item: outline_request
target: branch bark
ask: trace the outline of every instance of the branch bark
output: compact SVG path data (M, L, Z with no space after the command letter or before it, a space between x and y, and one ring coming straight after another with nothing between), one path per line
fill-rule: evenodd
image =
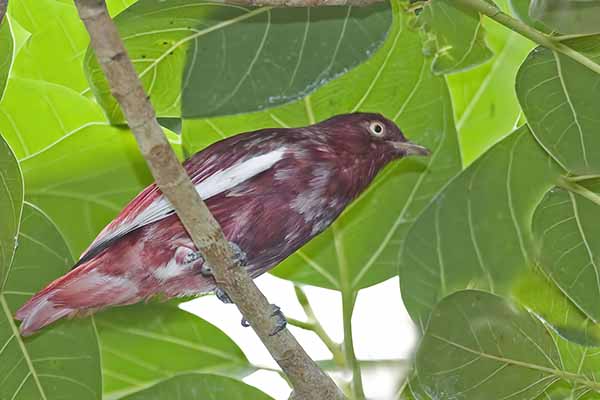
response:
M3 20L7 10L8 4L8 0L0 0L0 24L1 24Z
M286 328L271 337L275 327L270 304L254 283L245 270L234 263L232 250L225 238L220 227L198 194L185 171L177 159L156 119L154 110L131 63L115 25L109 15L104 0L74 0L79 14L88 31L93 49L110 85L112 93L120 105L158 186L172 204L190 236L212 268L217 285L226 292L235 303L289 379L294 389L292 398L296 400L311 400L346 399L329 376L325 374L309 356Z

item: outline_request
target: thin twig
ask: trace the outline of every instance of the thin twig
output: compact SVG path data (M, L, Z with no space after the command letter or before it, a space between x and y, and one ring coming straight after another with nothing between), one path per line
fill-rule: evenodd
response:
M299 285L294 285L296 296L299 302L303 308L308 320L308 322L288 319L288 322L292 325L314 332L321 340L332 354L334 361L338 367L346 367L345 358L340 344L337 343L328 335L319 321L316 317L314 312L303 289Z
M228 293L289 379L294 389L293 398L299 400L345 399L343 395L329 376L325 374L307 354L286 328L273 336L275 328L270 304L251 279L245 270L234 263L232 250L225 239L220 227L198 194L186 173L173 152L156 119L154 110L138 78L114 23L108 14L104 0L75 0L79 14L89 33L92 47L110 85L112 93L120 105L158 186L174 207L183 224L199 250L213 269L216 284Z
M503 12L496 6L484 0L455 0L456 4L469 8L487 16L492 19L538 44L547 48L565 55L595 72L600 74L600 65L585 55L564 44L559 40L540 31Z

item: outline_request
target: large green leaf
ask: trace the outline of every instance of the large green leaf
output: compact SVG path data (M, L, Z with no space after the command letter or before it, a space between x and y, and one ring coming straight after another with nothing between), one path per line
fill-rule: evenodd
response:
M227 135L266 127L281 126L302 126L337 114L359 110L380 112L398 123L409 138L434 150L431 157L404 159L389 166L360 198L351 205L334 225L276 268L275 274L296 281L336 289L343 287L358 289L385 280L395 274L400 246L408 229L421 211L447 180L460 169L460 164L449 96L444 79L430 74L430 63L423 57L418 33L408 29L405 14L395 10L395 21L386 43L369 61L340 78L329 83L302 101L263 112L234 117L184 121L183 140L186 151L193 152Z
M470 290L456 293L444 299L436 306L416 357L416 377L411 384L412 393L418 399L444 398L476 400L508 398L516 400L534 399L555 384L548 392L556 394L559 385L572 387L573 397L564 397L574 399L592 391L597 399L600 394L599 372L600 348L586 348L567 342L555 334L550 327L534 314L499 297L488 293Z
M13 70L13 75L25 78L41 80L66 86L80 92L88 88L88 84L83 71L83 60L89 40L87 33L77 13L74 2L70 1L44 0L19 0L9 2L9 12L31 35L16 59ZM108 0L107 4L113 15L136 0Z
M21 216L24 192L21 172L12 150L0 134L0 221L3 221L0 225L0 288L2 287L6 279L17 245L17 238Z
M538 141L565 169L574 174L591 174L600 172L600 137L597 133L600 129L597 106L600 95L600 75L565 56L541 47L532 51L519 70L516 87L518 97L529 124ZM600 35L564 42L570 47L585 54L596 62L600 62Z
M90 320L62 321L27 339L21 337L13 317L16 310L33 294L49 282L68 270L72 260L64 240L52 222L38 209L28 204L21 210L23 203L23 193L21 177L16 160L0 136L0 198L2 218L0 245L2 256L0 264L0 399L84 399L95 400L101 398L100 358L95 332Z
M292 9L248 8L236 5L185 0L141 0L119 15L115 20L134 64L159 116L173 117L182 115L192 118L232 114L258 110L295 100L368 58L383 41L391 23L391 13L387 4L361 8L345 7L299 8ZM107 82L91 50L87 52L86 69L93 91L112 122L123 122L123 116L110 92Z
M402 254L399 272L402 295L407 308L413 319L423 325L427 320L432 307L443 297L457 290L474 287L504 294L509 293L514 282L528 270L531 244L530 222L534 210L546 191L553 186L558 177L559 170L548 155L541 149L527 128L523 126L499 143L454 179L435 199L420 216L408 234Z
M0 131L15 150L16 155L20 159L27 188L27 199L44 210L57 225L65 237L73 255L77 258L96 235L120 210L131 199L146 185L151 182L151 177L129 130L112 127L105 121L100 107L69 88L41 81L13 78L9 83L5 98L0 106ZM179 138L170 133L168 135L177 150Z
M234 400L273 400L269 396L254 388L243 383L230 378L215 375L201 374L186 374L169 379L149 388L122 398L122 400L155 400L174 399L179 400L190 399L223 400L221 399Z
M505 28L490 19L483 19L483 26L487 32L486 40L495 54L489 62L485 63L472 70L446 76L451 91L457 128L460 142L463 164L468 165L503 137L512 131L521 114L521 110L513 85L507 84L514 81L519 67L529 52L533 47L533 43L514 32ZM495 2L505 10L507 0Z
M538 245L537 259L541 266L551 278L575 304L596 322L600 320L600 221L598 204L584 197L561 188L554 188L545 195L535 212L532 224L534 236ZM600 191L600 180L593 180L585 185L591 190Z
M4 18L0 26L0 100L2 99L13 60L14 42L8 17Z
M105 397L114 398L124 393L139 390L161 380L181 373L202 371L229 374L251 370L248 362L236 344L217 328L197 317L177 308L177 304L167 303L153 303L117 308L98 314L96 318L100 339L102 354Z
M532 18L540 21L549 27L558 32L565 34L585 34L600 33L600 2L596 0L532 0L530 7L529 14Z
M450 0L433 0L426 2L418 19L426 38L424 42L425 51L433 53L432 71L437 74L444 74L468 69L488 60L493 54L487 46L485 39L485 33L481 21L481 16L477 12L456 4Z

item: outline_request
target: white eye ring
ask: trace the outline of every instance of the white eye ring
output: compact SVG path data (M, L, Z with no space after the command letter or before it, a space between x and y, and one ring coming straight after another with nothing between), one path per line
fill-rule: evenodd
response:
M382 136L385 132L385 126L380 122L375 121L375 122L370 123L369 128L370 131L373 135L378 136Z

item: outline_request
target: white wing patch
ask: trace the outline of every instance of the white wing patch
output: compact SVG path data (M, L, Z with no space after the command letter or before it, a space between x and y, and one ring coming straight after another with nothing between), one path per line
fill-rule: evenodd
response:
M240 184L269 169L276 163L282 159L287 149L285 146L270 152L243 160L227 168L217 171L202 181L195 185L196 190L202 199L205 200L231 189ZM160 220L172 214L174 210L171 204L165 197L161 195L132 220L122 224L103 238L95 245L99 246L114 238L128 233L143 226L147 225Z

